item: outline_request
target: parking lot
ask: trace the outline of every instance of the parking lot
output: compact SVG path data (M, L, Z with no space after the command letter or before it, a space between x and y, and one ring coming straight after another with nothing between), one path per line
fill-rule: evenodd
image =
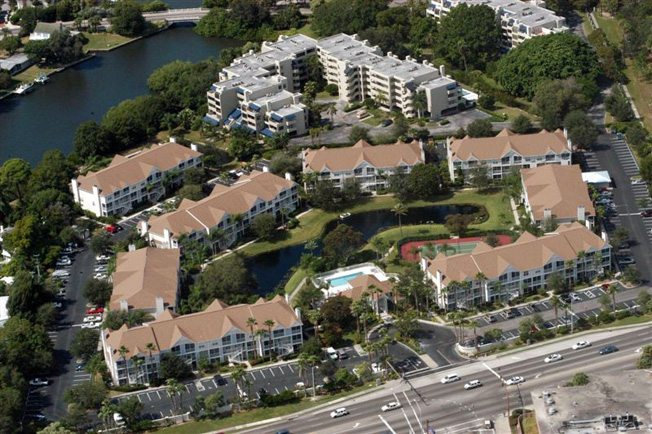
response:
M300 374L300 369L296 362L290 362L285 364L256 368L247 372L246 378L251 384L243 392L255 399L259 399L261 388L272 395L288 390L298 390L297 383L304 383L307 390L311 394L312 380L312 375L310 371L306 372L303 378ZM186 390L182 397L184 406L191 411L197 396L208 396L220 390L229 402L237 402L240 394L229 374L224 374L227 384L219 386L215 379L211 377L185 383L184 386ZM173 415L172 404L164 387L132 394L127 394L114 398L115 402L127 399L131 396L135 396L144 406L143 417L154 420ZM344 367L351 371L357 365L370 360L364 352L358 352L354 347L346 347L341 349L346 352L348 358L334 362L339 367ZM399 363L406 372L416 369L424 362L411 360L401 360ZM324 386L324 377L316 366L315 371L315 387Z
M570 326L570 316L575 322L580 318L589 319L598 315L603 308L597 300L606 292L601 286L575 292L562 297L562 306L558 308L557 317L555 321L554 309L549 300L545 300L534 302L524 305L503 310L499 312L484 315L474 318L478 321L480 329L484 331L494 328L502 328L504 340L516 339L519 335L518 323L527 316L538 313L545 319L543 326L551 330L565 325ZM617 309L634 309L638 307L636 303L637 294L640 289L628 289L618 284ZM489 321L490 316L494 318L493 322Z

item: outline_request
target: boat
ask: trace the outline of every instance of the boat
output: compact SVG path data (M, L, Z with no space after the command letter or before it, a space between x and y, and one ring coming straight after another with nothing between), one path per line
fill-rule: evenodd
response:
M50 79L49 78L46 74L42 73L40 73L38 77L33 81L36 83L43 84L47 83Z
M33 86L34 86L34 83L27 83L20 85L14 92L15 94L22 95L27 93L31 91Z
M339 217L342 221L343 220L351 216L351 213L347 212L347 213L340 214Z

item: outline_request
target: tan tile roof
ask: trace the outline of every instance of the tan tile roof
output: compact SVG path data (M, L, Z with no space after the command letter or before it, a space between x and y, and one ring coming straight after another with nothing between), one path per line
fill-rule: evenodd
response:
M577 219L577 206L584 206L586 215L595 216L595 209L589 196L587 184L582 180L582 173L579 165L566 166L556 165L547 165L534 168L520 170L528 201L535 219L539 221L544 219L544 209L550 209L552 214L558 219Z
M150 218L148 222L150 232L155 234L162 235L165 228L169 229L173 237L195 230L200 231L217 226L226 214L231 215L248 212L257 200L270 201L276 197L283 189L291 189L296 183L268 172L253 171L250 175L243 176L233 185L229 187L220 184L216 185L210 195L198 202L186 201L176 211L159 216Z
M488 279L498 278L509 265L520 271L525 271L540 268L548 262L553 255L557 255L563 261L576 258L579 251L600 250L607 245L605 241L578 222L574 222L560 225L554 234L538 237L526 232L513 244L491 248L483 242L472 253L447 256L440 254L428 264L428 269L432 275L436 276L438 268L442 273L445 286L452 281L461 282L465 280L473 280L478 272L483 272Z
M94 185L98 186L101 192L106 195L111 194L114 190L121 189L128 185L136 184L146 179L155 167L162 171L167 171L177 166L181 161L186 161L190 158L202 156L201 153L176 143L167 143L159 145L154 145L144 150L135 156L128 158L120 155L116 155L109 166L96 172L89 172L85 175L80 175L77 179L80 189L91 192Z
M147 355L145 348L148 342L154 343L158 351L171 349L182 338L198 343L220 339L234 327L243 333L250 334L250 328L247 324L247 319L251 317L256 318L258 324L253 329L268 330L263 324L266 320L271 319L275 321L274 330L279 327L288 328L303 324L282 296L277 296L268 302L261 298L252 305L244 304L228 306L217 299L203 312L179 316L169 314L149 323L129 329L126 325L117 331L103 330L107 341L117 355L117 349L124 345L129 350L128 359L138 354Z
M383 281L378 280L374 275L369 275L363 274L351 279L348 283L353 288L342 291L337 295L339 295L351 298L354 300L362 300L362 293L365 291L369 292L370 297L375 297L368 288L373 285L379 288L385 294L392 292L393 285L389 280Z
M176 307L177 301L177 291L179 278L180 254L179 249L158 249L151 247L146 247L135 251L118 253L117 257L116 270L113 275L113 291L110 302L110 310L120 310L120 300L127 300L130 309L151 309L156 308L156 297L162 297L164 302L168 306Z
M570 150L563 132L559 129L554 132L548 132L544 130L537 134L519 135L504 128L496 137L476 138L466 137L462 139L453 139L450 144L453 160L467 161L473 157L480 161L489 160L496 160L502 158L508 151L512 150L524 157L542 156L550 152L557 154Z
M332 171L350 171L356 168L364 161L377 168L395 168L402 162L411 166L424 162L422 152L422 148L417 140L410 143L398 142L392 145L383 145L373 146L362 139L352 147L340 148L330 148L323 147L317 150L309 149L303 151L304 167L304 172L320 172L325 169Z

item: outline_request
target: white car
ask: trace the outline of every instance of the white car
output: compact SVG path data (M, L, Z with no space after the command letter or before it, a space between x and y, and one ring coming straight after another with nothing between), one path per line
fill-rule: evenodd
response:
M547 363L555 362L563 359L562 355L560 354L552 354L544 359L544 362Z
M96 255L96 260L99 261L107 261L111 258L109 256L105 255L98 255L97 257Z
M349 414L348 410L345 408L339 408L334 410L330 413L330 417L333 418L338 418Z
M305 387L306 387L304 382L297 382L296 384L296 388L299 389L305 389Z
M384 370L383 369L379 363L372 363L371 366L371 371L375 374L380 373Z
M125 425L125 422L123 417L119 412L118 414L117 412L113 414L113 418L115 423L117 426L121 426Z
M469 390L477 388L482 386L482 384L480 380L472 380L464 385L464 389Z
M57 309L61 309L63 308L63 304L60 302L53 302L52 305Z
M508 385L516 385L524 382L525 381L523 377L519 376L514 376L510 378L506 380L505 379L505 384Z
M83 320L84 323L89 323L101 321L101 315L92 315L90 316L86 316Z
M46 386L50 384L50 381L46 379L39 378L35 378L29 381L29 383L30 386Z
M101 323L99 322L91 322L89 323L85 323L81 325L81 328L84 329L84 328L93 329L99 328L101 325Z
M586 348L591 346L591 343L588 341L579 341L572 346L572 349L575 350Z
M460 378L457 374L449 374L442 378L441 381L442 384L446 384L454 382L461 380L461 376Z
M401 407L401 404L397 402L390 402L390 403L385 405L381 407L381 410L384 412L391 411L397 409Z
M72 262L69 258L58 258L60 259L56 262L56 266L64 267L69 266L73 263Z

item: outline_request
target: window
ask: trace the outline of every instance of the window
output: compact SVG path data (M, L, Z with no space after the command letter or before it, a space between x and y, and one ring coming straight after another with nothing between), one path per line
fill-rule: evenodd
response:
M231 344L231 336L229 335L222 337L222 343L223 345L227 345Z
M176 345L178 346L175 346L171 348L171 352L177 354L180 352L180 346Z
M544 272L547 272L552 270L552 263L547 263L549 264L545 264L544 268Z
M274 330L273 333L273 337L276 338L284 336L284 329L280 329L278 330Z
M195 351L195 344L193 343L188 343L183 347L185 347L184 349L186 353L190 353Z

